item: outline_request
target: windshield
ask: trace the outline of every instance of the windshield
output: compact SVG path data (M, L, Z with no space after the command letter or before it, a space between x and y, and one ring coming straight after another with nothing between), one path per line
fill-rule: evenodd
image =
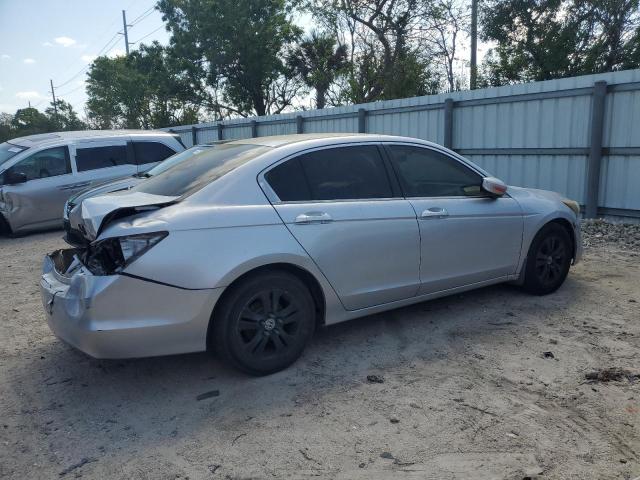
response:
M156 195L173 196L182 196L192 193L269 150L270 147L246 144L225 144L185 159L167 170L144 181L130 190Z
M3 163L7 161L19 153L29 148L21 146L12 144L8 142L0 143L0 168Z
M208 145L200 145L181 152L171 156L163 161L159 164L144 172L143 176L148 177L155 176L163 172L189 158L200 153L207 151L215 147L214 146Z

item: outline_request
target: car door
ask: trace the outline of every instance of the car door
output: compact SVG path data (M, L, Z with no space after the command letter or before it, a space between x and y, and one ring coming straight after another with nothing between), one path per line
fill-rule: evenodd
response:
M127 143L127 137L114 139L93 141L95 140L80 141L72 147L72 155L74 159L78 182L84 184L85 188L114 179L130 176L137 173L137 168L131 147Z
M66 145L41 150L32 154L21 160L5 171L2 189L2 197L6 205L7 219L14 232L26 228L44 228L62 225L63 207L68 197L78 190L77 182L72 173L69 151ZM23 183L9 184L6 180L12 173L24 173L27 181Z
M496 198L484 193L481 188L482 175L458 159L441 151L424 146L404 144L387 144L386 148L405 195L415 209L420 229L421 241L420 294L430 293L500 278L515 273L520 256L523 230L523 217L519 204L508 195Z
M334 288L346 309L354 310L412 297L416 294L419 286L419 234L415 214L409 202L399 196L392 186L390 169L383 159L378 146L374 143L318 149L287 160L266 172L262 178L275 194L274 207L292 234L315 262Z
M150 169L167 158L175 154L176 152L168 146L158 141L146 140L134 140L132 143L138 172L141 173Z

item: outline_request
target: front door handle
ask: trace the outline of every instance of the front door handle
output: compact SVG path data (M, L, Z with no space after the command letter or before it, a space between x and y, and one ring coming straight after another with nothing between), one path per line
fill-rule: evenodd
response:
M428 209L427 209L422 212L420 218L423 219L440 219L445 218L449 216L449 214L446 209L439 207L433 207Z
M296 224L328 223L334 220L332 218L328 213L319 211L317 212L307 212L296 216L295 221Z

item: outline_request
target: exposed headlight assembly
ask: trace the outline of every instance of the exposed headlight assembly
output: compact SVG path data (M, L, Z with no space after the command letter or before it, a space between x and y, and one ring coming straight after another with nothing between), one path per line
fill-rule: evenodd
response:
M167 236L167 231L139 234L127 236L110 238L98 241L90 244L85 253L83 260L84 265L95 275L108 275L120 272L139 257Z
M563 199L562 202L573 211L576 215L577 216L579 216L580 212L580 207L579 203L573 200L567 199Z

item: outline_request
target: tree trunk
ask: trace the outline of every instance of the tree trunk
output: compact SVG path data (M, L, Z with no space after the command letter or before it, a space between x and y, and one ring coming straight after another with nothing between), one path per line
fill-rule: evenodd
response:
M324 87L316 87L316 107L317 109L321 109L325 108L326 102L326 93L327 89Z

